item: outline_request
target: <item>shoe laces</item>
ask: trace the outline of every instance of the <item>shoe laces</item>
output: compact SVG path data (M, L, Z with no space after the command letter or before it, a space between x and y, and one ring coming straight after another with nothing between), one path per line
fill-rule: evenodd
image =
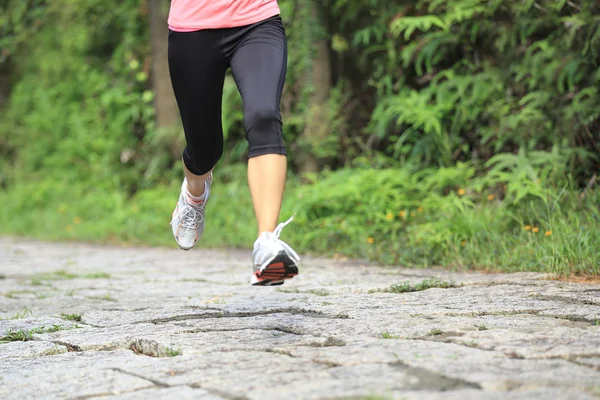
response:
M284 227L288 225L295 217L291 217L290 219L285 222L279 224L274 231L272 235L269 235L269 238L283 247L291 258L296 262L300 261L299 255L292 249L290 245L279 239L280 234Z
M203 222L204 217L202 212L205 206L205 201L199 204L189 204L186 199L186 204L173 218L171 222L172 224L175 220L180 219L180 224L185 230L186 233L190 230L196 230L199 224Z

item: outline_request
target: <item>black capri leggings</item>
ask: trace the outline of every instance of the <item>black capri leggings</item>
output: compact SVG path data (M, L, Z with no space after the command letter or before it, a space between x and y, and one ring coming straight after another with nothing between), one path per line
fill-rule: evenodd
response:
M169 32L169 46L168 55L171 80L184 128L187 146L183 152L183 160L189 171L197 175L203 175L214 167L223 154L222 99L224 80L227 69L231 67L233 76L243 99L244 113L244 126L249 146L248 156L253 157L266 154L286 154L282 138L282 123L280 111L280 101L287 68L287 43L285 31L279 15L261 22L241 27L203 30L190 32Z

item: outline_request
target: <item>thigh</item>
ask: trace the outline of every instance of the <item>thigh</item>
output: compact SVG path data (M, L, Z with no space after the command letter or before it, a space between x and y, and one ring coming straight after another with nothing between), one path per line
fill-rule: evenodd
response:
M270 113L276 112L279 123L281 125L279 110L281 96L285 79L287 66L287 42L284 28L280 18L276 17L253 26L240 40L231 59L232 73L240 91L243 100L245 120L250 115ZM251 135L251 126L245 121L247 135Z
M189 150L193 153L197 153L202 148L210 148L211 143L217 146L222 146L222 135L221 116L222 94L225 75L228 65L220 50L218 36L214 32L206 31L184 32L169 32L169 67L171 80L174 92L180 112Z

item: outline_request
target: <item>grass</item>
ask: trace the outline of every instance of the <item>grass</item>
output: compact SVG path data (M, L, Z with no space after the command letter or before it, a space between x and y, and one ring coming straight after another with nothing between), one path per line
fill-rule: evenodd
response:
M34 296L36 292L35 291L27 290L12 290L10 291L9 291L2 293L2 295L8 298L15 298L19 295L24 294L34 294Z
M2 293L0 295L4 296L11 299L20 297L18 296L21 295L26 295L30 294L35 296L38 299L44 299L56 295L52 292L44 292L28 290L12 290L14 291L10 291Z
M17 341L28 341L33 340L33 335L36 334L50 333L73 328L65 328L63 325L55 324L50 327L42 327L30 329L12 330L7 331L4 336L0 337L0 343L5 343Z
M166 355L169 357L174 357L178 356L182 354L182 350L179 348L167 347L166 350Z
M205 304L226 304L226 300L222 298L217 297L206 301Z
M365 258L384 264L424 267L443 265L454 268L494 271L539 271L565 276L600 276L600 230L595 228L600 225L600 190L590 190L584 198L574 189L567 190L542 182L537 190L544 194L544 199L531 195L518 200L510 193L511 182L505 192L500 184L486 187L457 167L453 169L417 171L406 169L369 170L347 169L319 174L301 186L298 178L290 175L281 215L282 220L295 213L295 220L281 237L300 253ZM93 191L85 181L70 185L49 179L43 182L22 183L7 191L0 191L0 203L7 205L0 210L0 234L22 235L53 240L75 240L108 243L175 247L170 231L164 225L179 190L180 181L141 190L131 197L109 182L98 182ZM212 203L220 206L208 208L209 221L200 247L251 248L255 234L254 218L243 165L217 168L215 189L211 194ZM33 277L32 284L41 284L50 280L85 278L105 279L111 276L102 272L80 275L63 271ZM76 204L66 205L65 198L79 198ZM22 205L32 203L36 206L24 210ZM361 193L373 193L367 199ZM411 287L400 285L397 290Z
M28 317L32 315L33 314L31 310L29 308L25 307L21 310L11 318L12 320L23 319Z
M49 286L46 282L53 281L65 280L82 279L108 279L112 276L108 273L104 272L95 272L83 274L78 274L61 270L51 272L36 274L31 278L31 285L36 286Z
M35 277L31 279L30 284L33 286L48 286L50 285L44 282L39 278L37 277Z
M442 330L438 328L433 328L435 329L431 329L428 333L429 336L438 336L443 334L443 332Z
M25 307L19 311L13 316L9 318L3 318L5 319L0 318L0 320L6 320L6 319L10 320L14 320L23 319L33 315L33 312L27 307Z
M384 331L383 333L382 331L381 337L385 339L400 339L400 336L394 335L388 332L389 331Z
M82 318L82 315L80 314L61 314L61 318L63 318L63 319L77 322L81 322Z

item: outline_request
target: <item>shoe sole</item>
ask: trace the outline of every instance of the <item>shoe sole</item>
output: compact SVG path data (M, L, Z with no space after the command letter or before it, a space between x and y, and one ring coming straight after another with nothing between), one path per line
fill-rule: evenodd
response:
M194 248L196 244L195 244L190 247L184 247L180 245L177 241L177 239L175 239L176 242L178 246L181 250L188 251Z
M278 254L262 272L256 272L252 277L252 286L278 286L284 284L285 280L291 279L297 275L298 275L298 267L285 251L280 251Z

